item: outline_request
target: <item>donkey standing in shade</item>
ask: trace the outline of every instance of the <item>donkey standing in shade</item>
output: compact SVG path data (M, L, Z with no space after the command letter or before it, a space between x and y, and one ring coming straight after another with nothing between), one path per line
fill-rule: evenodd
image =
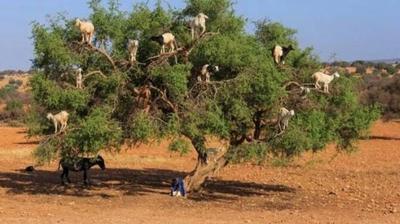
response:
M63 169L63 171L61 175L61 181L62 185L66 185L65 181L66 179L68 183L72 183L71 182L69 178L69 171L79 172L82 171L84 172L84 184L89 186L88 170L92 167L96 165L97 165L103 170L106 168L104 159L99 155L93 158L86 158L66 159L62 159L60 160L58 169L60 169L60 165Z

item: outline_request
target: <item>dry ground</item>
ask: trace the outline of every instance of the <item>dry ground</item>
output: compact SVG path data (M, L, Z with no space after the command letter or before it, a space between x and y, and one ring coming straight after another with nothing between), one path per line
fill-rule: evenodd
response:
M117 155L105 155L107 168L104 172L94 168L91 173L93 186L89 188L83 187L81 174L72 174L72 180L75 184L68 187L61 187L56 163L40 168L31 175L20 170L33 163L31 153L37 142L24 139L24 128L0 127L0 223L129 223L183 224L196 223L320 223L400 223L400 123L393 122L387 123L378 122L373 128L371 140L360 141L360 151L351 155L337 154L332 146L325 153L309 154L297 159L294 164L287 167L261 167L249 165L231 165L219 173L218 177L210 181L202 195L185 199L171 198L168 194L168 185L171 178L182 175L192 169L195 162L194 154L182 157L166 151L166 143L159 145L141 146Z

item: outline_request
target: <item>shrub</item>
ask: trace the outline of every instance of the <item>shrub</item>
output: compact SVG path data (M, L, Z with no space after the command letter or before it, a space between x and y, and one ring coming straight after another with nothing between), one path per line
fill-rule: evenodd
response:
M181 154L179 155L184 155L188 153L190 149L190 145L186 140L182 139L174 139L170 145L169 146L169 150L174 152L178 152Z
M3 112L0 113L0 120L4 120L8 121L15 120L20 120L23 116L24 115L23 104L21 101L17 100L9 100L6 102L6 106Z
M8 84L6 85L2 88L0 90L0 99L3 100L7 99L8 98L14 94L16 93L16 87L13 85Z
M21 80L17 80L12 78L12 79L9 80L9 84L15 86L16 90L17 89L23 84L23 81Z
M375 105L379 106L382 110L383 115L385 119L400 118L400 91L398 87L400 84L400 76L395 76L393 77L384 77L379 79L373 78L375 79L367 79L364 84L362 88L362 96L361 98L363 103L370 106Z
M356 68L356 73L362 74L366 74L367 68L366 66L362 65L357 65Z

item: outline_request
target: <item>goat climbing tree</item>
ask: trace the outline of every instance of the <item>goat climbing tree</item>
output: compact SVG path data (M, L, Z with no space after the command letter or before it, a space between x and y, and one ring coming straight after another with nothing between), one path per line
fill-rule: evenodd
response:
M247 160L262 161L270 156L292 157L308 150L316 151L324 148L328 143L336 142L340 149L352 149L352 142L365 132L378 115L376 107L363 107L359 102L355 79L344 76L333 82L331 94L324 94L319 91L312 91L305 95L300 87L312 82L311 75L322 67L310 49L300 49L294 37L295 31L280 24L268 21L261 21L256 24L256 33L252 34L245 31L245 19L235 14L230 0L186 0L187 6L181 10L165 9L159 1L153 9L144 4L136 4L130 12L121 11L117 0L110 0L106 8L100 0L92 0L88 2L92 13L86 18L92 21L96 31L93 44L80 43L80 33L74 26L75 19L60 15L52 18L47 25L33 23L33 37L35 52L33 66L37 71L31 81L32 90L35 101L28 119L30 135L43 135L43 140L34 154L42 163L61 157L71 157L97 154L102 150L118 151L122 144L136 144L164 138L173 138L170 149L182 152L192 148L198 153L198 163L186 179L188 191L198 190L205 179L230 162ZM65 132L51 135L52 126L45 118L45 113L66 110L70 115L68 127ZM149 40L151 36L160 34L172 31L178 42L178 50L159 55L160 46ZM207 32L192 42L187 20L201 12L208 15ZM271 55L271 50L275 44L286 45L292 44L296 49L288 55L285 65L275 65ZM279 108L284 107L297 111L284 133L277 134L276 119ZM213 74L209 83L196 82L199 68L206 64L218 65L220 70ZM138 39L139 43L137 63L130 65L126 44L129 39ZM210 154L207 149L207 139L211 136L218 137L224 144L216 153ZM76 68L83 68L83 89L74 88ZM173 59L177 55L178 63Z

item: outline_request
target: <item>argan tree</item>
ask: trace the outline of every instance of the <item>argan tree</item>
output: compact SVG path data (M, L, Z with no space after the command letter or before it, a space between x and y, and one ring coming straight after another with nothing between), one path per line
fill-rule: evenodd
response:
M277 23L262 21L256 23L256 33L252 34L245 31L246 20L234 13L231 0L186 0L187 6L181 10L164 9L159 1L153 8L141 3L134 6L131 12L121 11L117 0L110 0L107 7L99 0L90 0L89 5L92 12L88 17L96 28L95 40L91 45L80 43L80 33L74 26L74 19L59 15L50 20L48 25L33 23L33 37L35 52L33 66L37 71L31 81L32 90L35 100L29 120L30 135L44 135L43 141L35 152L36 157L42 162L50 161L58 157L71 158L84 155L94 155L103 150L118 150L122 144L136 144L164 138L173 139L169 148L181 152L194 148L198 155L197 165L186 178L186 184L189 191L196 191L208 177L231 161L262 160L268 155L287 157L292 157L308 150L316 151L324 148L328 143L336 142L341 150L352 148L352 142L365 132L377 117L377 110L373 107L363 107L359 102L354 80L350 77L342 77L332 83L330 95L312 88L308 94L303 90L311 81L311 75L322 67L310 48L301 51L294 37L295 31ZM45 118L46 112L57 112L66 109L70 114L69 126L65 132L51 135L52 126ZM191 40L188 20L200 12L208 15L207 32L198 39ZM149 37L171 31L176 37L179 48L175 51L159 55L160 46ZM275 44L296 46L296 50L290 53L284 65L274 65L270 51ZM276 120L279 108L283 106L296 112L285 132L277 130ZM212 75L211 82L198 82L196 78L204 64L219 65L221 70ZM137 63L129 64L126 44L129 39L136 39L140 41ZM210 136L219 138L226 145L211 154L207 147L207 141ZM78 67L83 69L83 89L74 88L75 71Z

